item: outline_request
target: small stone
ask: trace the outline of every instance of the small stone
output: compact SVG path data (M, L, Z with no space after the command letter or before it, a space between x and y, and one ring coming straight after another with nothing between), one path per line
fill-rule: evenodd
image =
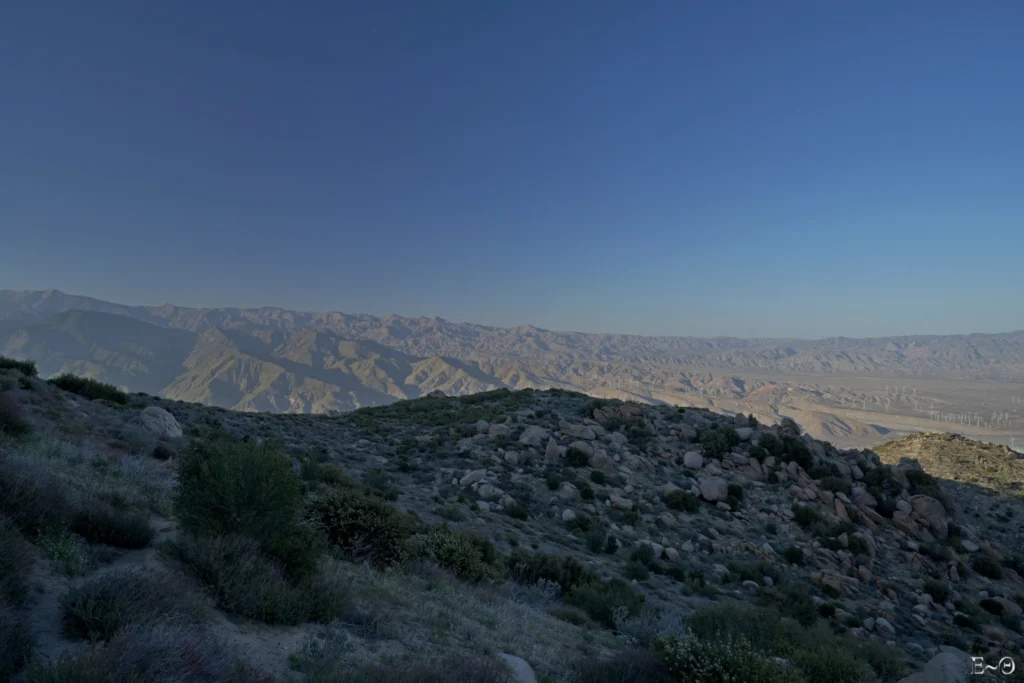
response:
M576 514L573 510L569 509L564 509L561 515L562 522L568 522L576 519Z

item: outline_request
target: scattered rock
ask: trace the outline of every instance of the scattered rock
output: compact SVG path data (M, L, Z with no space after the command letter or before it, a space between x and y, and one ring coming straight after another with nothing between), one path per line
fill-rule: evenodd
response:
M724 501L728 496L728 485L725 479L718 477L707 477L699 483L701 496L706 500L711 502Z
M183 431L175 417L162 408L155 406L148 406L141 412L141 419L144 427L158 437L167 438L177 438L183 436Z

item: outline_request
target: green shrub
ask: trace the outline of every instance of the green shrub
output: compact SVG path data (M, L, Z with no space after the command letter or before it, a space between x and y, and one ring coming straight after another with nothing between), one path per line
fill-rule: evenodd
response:
M819 522L821 518L817 511L809 506L797 504L792 506L792 510L794 514L794 519L802 528L807 529Z
M826 681L830 683L862 683L865 679L864 670L868 667L846 651L822 649L820 650L805 650L797 651L792 657L792 663L800 672L807 681Z
M791 545L783 552L784 559L791 564L799 566L804 565L805 557L803 550L799 546Z
M500 563L495 549L489 541L464 532L454 532L445 528L433 529L429 534L410 539L410 545L414 547L412 554L430 557L441 567L463 581L474 582L486 576L499 580L504 568Z
M353 665L342 657L314 646L305 650L298 656L294 658L295 668L313 683L447 683L456 681L470 683L510 683L509 669L504 663L491 658L480 656L450 655L443 657L416 658L412 661L399 663L388 663L378 662Z
M145 571L134 569L121 569L103 574L70 591L60 599L63 632L67 637L89 640L109 640L129 624L152 625L158 621L176 619L197 622L205 615L203 604L169 573Z
M155 459L164 461L172 459L175 455L175 451L165 444L159 443L154 447L151 456Z
M324 534L317 528L307 523L287 528L264 544L266 554L280 563L289 579L297 581L307 578L315 572L321 557L327 549L328 543Z
M265 555L256 540L239 536L198 536L184 535L174 543L164 546L164 551L187 572L205 586L219 607L225 612L271 624L295 624L313 620L326 623L351 611L351 602L347 586L330 561L322 560L315 574L296 583L290 582L282 565Z
M740 439L735 429L731 427L723 427L700 430L698 436L698 443L702 446L702 450L705 456L713 458L720 458L740 443Z
M738 501L742 501L744 495L744 491L741 485L737 484L728 484L727 488L728 496L734 498Z
M805 683L803 678L793 669L775 661L770 657L754 649L748 641L741 639L719 638L707 640L691 637L681 639L663 638L658 643L658 650L663 662L678 681L698 681L710 683L729 683L733 681L748 683Z
M61 599L63 633L68 637L91 640L108 640L130 623L150 625L158 620L174 618L199 619L203 616L202 604L189 597L187 590L169 574L131 570L110 571L77 587L73 587Z
M936 499L945 506L948 506L948 501L937 479L923 470L911 469L904 471L909 485L909 491L911 495L925 495Z
M7 601L11 603L19 603L26 597L28 575L32 565L31 547L20 537L12 522L0 514L0 562L0 601Z
M630 584L619 579L613 579L609 581L596 581L575 587L568 593L567 602L584 610L595 621L608 628L615 628L614 616L617 608L624 608L626 615L634 617L639 614L645 601L644 595L635 591Z
M294 527L303 500L301 480L293 473L290 460L284 455L283 446L277 442L256 443L225 438L194 442L179 462L179 485L174 502L183 530L200 535L237 534L268 542Z
M652 650L645 648L634 648L616 654L612 659L606 660L590 657L584 657L574 662L568 683L676 683L677 679L673 677L667 668L658 658Z
M571 445L567 450L566 455L566 463L572 467L580 468L588 466L590 461L590 456L582 450Z
M810 470L814 463L813 454L809 448L801 439L790 436L783 436L782 441L783 450L782 459L786 462L796 462L799 466L805 470Z
M0 371L13 369L18 371L23 375L27 377L33 377L38 376L38 370L35 362L31 360L27 360L21 361L0 355Z
M560 556L529 552L517 549L513 551L509 557L508 562L510 576L519 583L532 586L542 579L559 584L563 592L567 593L579 586L598 580L597 574L583 566L579 561L570 556Z
M615 554L618 550L620 546L619 542L617 540L613 535L609 535L605 547L605 553L610 555Z
M24 418L17 403L9 396L5 393L0 393L0 434L6 434L12 436L21 436L31 432L31 426Z
M670 492L664 496L664 501L667 507L674 510L688 512L692 513L697 511L700 505L698 497L690 492L679 489Z
M374 564L380 567L393 566L406 558L405 542L410 532L407 522L395 508L383 500L355 491L332 490L312 501L307 514L310 521L325 534L329 542L358 557L367 557Z
M834 492L841 492L848 496L851 495L851 486L849 482L842 477L834 476L825 477L821 482L821 487L826 490Z
M61 528L46 532L37 537L37 544L51 560L54 572L73 577L85 574L92 567L92 561L87 543L82 537L65 529Z
M948 601L950 594L948 586L944 582L932 579L925 580L923 588L924 592L932 596L933 600L937 603L944 603Z
M650 576L650 571L649 566L641 562L634 560L632 560L626 564L623 570L623 575L626 579L640 581L646 581Z
M981 554L976 554L972 561L972 569L979 574L991 579L998 580L1002 578L1002 569L998 562L987 555Z
M980 607L991 614L997 616L1001 616L1005 609L1002 603L996 600L989 598L985 598L980 601Z
M605 473L599 470L593 470L590 474L590 478L592 482L598 485L604 485L606 481Z
M506 514L514 519L524 521L528 519L528 513L526 508L520 504L513 504L504 508L505 515Z
M0 595L0 681L6 682L14 680L15 675L31 661L33 650L33 637L29 626L25 618L4 595Z
M274 678L250 666L237 654L209 632L191 625L163 623L153 627L129 625L103 647L93 647L72 655L67 655L54 663L37 661L26 670L25 683L171 683L274 683Z
M29 536L36 536L49 531L63 528L68 524L75 510L62 481L42 463L21 460L7 459L0 461L0 514L4 515L23 533Z
M605 548L606 541L608 537L607 530L603 527L595 527L588 532L586 536L586 544L589 551L593 553L601 553Z
M768 455L780 458L784 452L784 447L782 441L774 434L770 432L765 432L758 437L758 446L766 451Z
M80 377L69 373L65 373L49 380L49 383L65 391L93 400L102 399L116 404L129 405L129 395L118 389L113 385L100 382L90 378Z
M147 516L137 513L116 510L110 505L98 500L86 501L72 519L71 530L86 539L98 543L126 549L138 549L148 546L154 535Z

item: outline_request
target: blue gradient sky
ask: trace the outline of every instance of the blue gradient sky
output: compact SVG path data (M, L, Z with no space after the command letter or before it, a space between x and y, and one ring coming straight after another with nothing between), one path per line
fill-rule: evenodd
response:
M0 288L55 288L129 303L255 306L439 316L488 324L656 334L811 336L1007 331L1024 328L1024 4L1013 0L774 2L477 2L63 2L7 3L0 28Z

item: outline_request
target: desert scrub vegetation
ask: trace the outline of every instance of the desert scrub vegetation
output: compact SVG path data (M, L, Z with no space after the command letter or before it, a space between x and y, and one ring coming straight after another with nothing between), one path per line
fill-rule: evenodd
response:
M22 436L31 432L31 425L25 420L17 403L5 392L0 392L0 434L12 436Z
M102 399L120 405L129 405L129 395L113 385L101 382L90 378L82 377L69 373L64 373L48 380L50 384L60 389L83 397L90 400Z
M463 681L475 683L511 683L510 669L502 662L486 656L451 655L401 663L367 663L357 666L336 657L332 651L314 645L309 646L292 659L292 668L305 675L307 683L448 683L452 681Z
M506 567L491 541L466 532L452 531L446 528L437 528L428 533L411 537L408 543L410 556L431 559L439 566L461 580L469 582L474 582L486 577L496 581L504 581L506 572Z
M9 520L0 515L0 681L8 681L23 667L28 663L32 653L32 637L23 615L17 608L27 596L28 588L26 582L32 563L30 548Z
M16 370L26 377L34 377L38 376L38 371L36 363L31 360L20 361L15 359L0 355L0 371L7 370Z
M332 489L311 500L307 513L310 523L322 532L331 543L355 557L369 559L375 566L383 567L393 566L405 560L408 555L406 543L411 530L409 521L395 508L384 500L354 489L342 490Z
M188 574L197 579L220 609L228 613L268 623L293 625L305 622L325 622L353 615L350 588L339 573L333 560L323 557L314 573L300 580L290 579L281 563L268 556L254 539L236 535L210 536L186 536L162 547L162 551Z
M129 624L153 626L157 621L166 619L195 622L201 621L206 613L205 605L193 594L188 586L171 574L144 571L135 569L124 569L103 574L69 590L61 599L63 633L69 638L96 641L108 641Z
M31 665L25 675L25 683L162 683L168 681L195 683L274 683L274 679L252 667L211 633L190 625L163 623L152 626L130 625L120 631L107 643L64 658L54 664L40 663Z

